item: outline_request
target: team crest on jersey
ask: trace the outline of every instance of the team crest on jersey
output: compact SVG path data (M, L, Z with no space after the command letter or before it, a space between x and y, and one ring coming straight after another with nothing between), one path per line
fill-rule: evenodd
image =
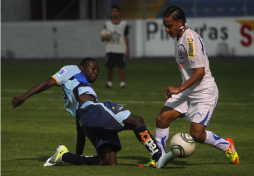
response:
M194 58L194 45L193 38L187 38L189 50L188 48L188 55L190 58Z
M62 68L62 69L59 70L59 72L57 72L58 76L62 76L63 74L67 72L66 70Z

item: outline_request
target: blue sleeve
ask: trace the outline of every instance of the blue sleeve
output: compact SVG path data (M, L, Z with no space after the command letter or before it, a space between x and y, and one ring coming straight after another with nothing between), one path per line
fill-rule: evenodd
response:
M124 33L125 36L129 34L129 27L126 23L126 25Z
M75 74L80 73L80 69L77 66L73 65L68 65L70 66L65 66L60 69L57 73L52 76L52 78L56 80L58 86L62 85L63 84L69 80L69 79L75 75Z

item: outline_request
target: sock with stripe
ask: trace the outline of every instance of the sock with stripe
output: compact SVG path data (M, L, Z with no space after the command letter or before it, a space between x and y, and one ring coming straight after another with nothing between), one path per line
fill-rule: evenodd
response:
M157 143L161 149L162 154L165 154L166 152L166 141L168 140L169 132L169 127L164 129L161 129L156 127L155 132L155 138Z
M216 135L212 132L210 131L206 131L206 139L204 143L210 145L211 145L223 151L227 150L229 146L229 142L226 140Z

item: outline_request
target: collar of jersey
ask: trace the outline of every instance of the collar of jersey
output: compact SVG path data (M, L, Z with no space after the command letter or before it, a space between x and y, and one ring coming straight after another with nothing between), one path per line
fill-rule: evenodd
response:
M92 87L89 83L85 76L82 72L79 73L74 75L75 80L76 79L81 83L85 83L91 87L92 89Z

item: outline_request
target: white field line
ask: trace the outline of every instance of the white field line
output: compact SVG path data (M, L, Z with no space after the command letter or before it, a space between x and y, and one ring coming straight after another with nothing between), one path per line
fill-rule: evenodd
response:
M121 100L101 100L104 101L109 101L117 103L120 105L135 104L159 104L164 105L166 101L139 101L125 100L127 101ZM41 98L31 98L28 100L26 101L48 101L52 102L57 101L65 103L64 102L66 101L63 99L57 99ZM218 102L218 105L231 106L245 106L254 105L253 103L228 103ZM9 100L11 101L13 97L1 97L1 100Z
M15 89L1 89L2 92L11 92L24 93L28 91L29 90ZM54 91L46 90L48 91L44 91L44 93L53 94L51 93L55 93L58 91Z
M58 101L65 102L65 100L63 99L56 99L42 98L28 98L30 99L25 101ZM1 97L1 100L10 100L11 101L13 97Z
M137 93L133 92L135 93L132 93L132 95L159 95L162 93L160 92L151 92ZM101 91L100 94L109 95L117 95L117 93L115 92L111 92Z
M36 107L30 107L26 106L24 107L23 105L22 109L28 109L39 110L52 109L64 109L62 110L66 109L62 106L63 107L40 107L42 106Z

